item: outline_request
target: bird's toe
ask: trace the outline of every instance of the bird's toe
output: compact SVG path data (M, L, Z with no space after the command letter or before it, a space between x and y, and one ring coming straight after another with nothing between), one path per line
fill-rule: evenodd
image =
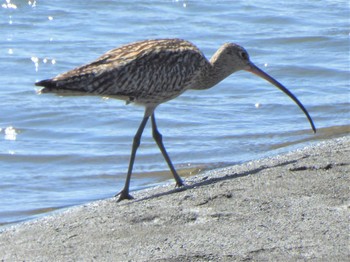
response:
M184 185L183 181L178 181L177 180L176 185L175 187L180 188L178 187L183 187L185 184Z
M118 200L116 201L119 202L123 200L130 200L135 198L133 197L126 191L122 190L122 191L115 195L115 197L119 196Z

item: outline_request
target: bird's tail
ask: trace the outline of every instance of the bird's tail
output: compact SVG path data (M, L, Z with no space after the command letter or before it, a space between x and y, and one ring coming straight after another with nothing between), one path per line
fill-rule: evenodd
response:
M46 79L35 83L36 86L40 86L45 87L40 90L39 89L39 93L55 93L59 94L74 93L75 90L72 90L65 87L67 86L59 85L58 82L51 79Z
M40 93L43 93L54 92L57 87L56 82L55 82L50 79L46 79L35 83L36 86L40 86L45 87L40 90Z

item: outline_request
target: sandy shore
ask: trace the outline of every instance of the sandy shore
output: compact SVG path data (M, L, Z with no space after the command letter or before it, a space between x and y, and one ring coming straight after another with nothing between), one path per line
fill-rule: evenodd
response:
M272 158L264 159L209 172L186 180L187 185L185 190L174 190L171 184L134 193L136 200L117 203L115 198L98 201L82 206L74 207L37 220L20 224L7 228L0 233L0 261L234 261L293 261L300 260L323 261L349 261L349 225L350 203L349 199L350 149L350 136L323 142L317 145Z

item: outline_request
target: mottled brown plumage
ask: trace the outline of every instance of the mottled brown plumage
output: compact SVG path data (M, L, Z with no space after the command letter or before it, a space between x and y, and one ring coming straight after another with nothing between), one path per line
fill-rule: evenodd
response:
M124 188L120 193L120 200L133 198L129 195L129 186L135 157L142 133L149 117L151 117L153 136L159 147L176 181L177 186L182 186L183 182L174 168L162 142L162 137L157 128L154 113L156 106L178 96L188 89L206 89L213 86L231 74L239 70L245 70L253 73L265 79L287 94L301 109L307 117L314 131L316 130L311 118L305 108L295 96L281 84L258 68L249 60L249 56L245 49L237 44L227 43L220 47L209 61L197 47L188 41L177 39L160 39L158 40L149 40L132 43L109 51L93 62L79 67L50 79L37 82L36 85L43 86L42 93L52 92L57 93L86 93L113 97L145 106L145 115L134 138L127 177Z
M83 92L100 95L111 96L131 102L137 103L148 106L162 103L177 96L190 87L201 68L210 65L198 48L186 41L175 39L168 40L153 40L138 42L126 45L108 52L93 62L59 75L51 79L38 82L37 85L46 86L41 92L54 92L58 93L65 92Z

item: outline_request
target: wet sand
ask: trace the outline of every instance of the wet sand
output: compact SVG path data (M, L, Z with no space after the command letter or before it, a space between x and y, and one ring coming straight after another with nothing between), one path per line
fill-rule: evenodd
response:
M350 255L349 248L349 225L350 203L349 199L350 149L350 135L343 138L328 140L318 144L282 155L221 169L213 170L186 180L187 188L174 190L172 184L140 191L134 192L135 200L117 203L115 198L98 201L72 208L32 221L5 228L0 234L0 261L233 261L295 261L299 260L324 261L348 261Z

